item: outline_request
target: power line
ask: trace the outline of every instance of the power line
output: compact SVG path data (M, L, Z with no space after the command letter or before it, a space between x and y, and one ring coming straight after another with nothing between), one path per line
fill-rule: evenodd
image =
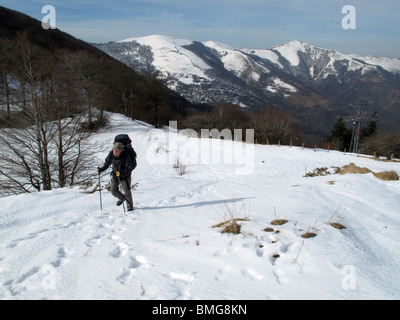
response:
M357 112L356 116L352 118L353 126L351 142L349 151L352 153L357 153L358 151L360 133L361 125L361 120L365 118L366 112L365 110L361 110L360 105L357 110Z

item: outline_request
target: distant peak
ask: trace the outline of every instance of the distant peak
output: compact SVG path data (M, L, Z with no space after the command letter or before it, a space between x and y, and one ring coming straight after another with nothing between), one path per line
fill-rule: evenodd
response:
M275 49L283 47L287 47L300 48L298 49L309 47L314 47L313 45L297 40L292 40L292 41L282 44L278 45L273 47L273 49Z
M180 46L185 45L189 45L194 42L193 41L185 39L180 39L170 36L154 34L154 35L145 36L141 37L133 37L118 41L116 42L130 42L134 41L139 42L143 44L167 44L167 43Z
M206 41L208 42L203 42L204 45L211 48L218 49L231 50L235 50L234 48L226 44L214 41Z

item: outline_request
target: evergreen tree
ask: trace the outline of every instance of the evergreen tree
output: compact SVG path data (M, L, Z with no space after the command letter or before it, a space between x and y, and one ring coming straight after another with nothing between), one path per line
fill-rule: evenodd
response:
M377 112L375 111L373 114L372 120L363 128L361 130L360 136L360 140L363 141L377 134L378 122Z
M351 137L352 133L351 130L347 129L345 122L343 117L341 115L337 121L332 130L330 135L326 140L326 142L330 143L331 147L334 149L340 150L344 148L349 149L351 141Z

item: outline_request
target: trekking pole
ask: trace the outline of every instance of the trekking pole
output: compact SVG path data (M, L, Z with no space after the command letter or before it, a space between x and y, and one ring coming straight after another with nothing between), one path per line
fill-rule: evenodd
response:
M100 206L102 212L102 199L101 190L101 186L100 171L99 173L99 185L100 199Z
M125 204L123 203L124 216L125 215L127 215L125 208Z

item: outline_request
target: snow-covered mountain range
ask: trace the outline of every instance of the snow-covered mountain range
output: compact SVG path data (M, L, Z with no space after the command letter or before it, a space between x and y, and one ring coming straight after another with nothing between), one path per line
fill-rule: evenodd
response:
M157 35L131 38L125 40L95 45L115 58L132 66L140 72L157 72L169 87L194 103L214 103L222 100L234 103L246 108L257 109L270 105L275 105L287 110L300 112L299 120L306 120L310 110L305 111L300 109L312 107L311 113L331 117L339 115L351 115L358 104L362 104L371 111L385 109L388 114L380 116L386 126L391 127L400 120L399 111L395 107L400 101L400 59L344 54L334 50L320 48L296 40L270 49L259 50L255 49L238 49L214 41L200 42Z

